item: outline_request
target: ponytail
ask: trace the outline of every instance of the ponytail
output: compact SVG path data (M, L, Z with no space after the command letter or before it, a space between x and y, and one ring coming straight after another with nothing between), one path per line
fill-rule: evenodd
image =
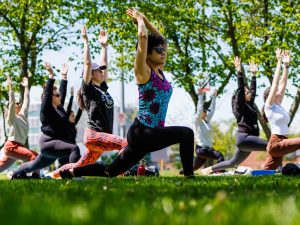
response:
M263 95L264 101L265 103L268 97L271 89L271 85L270 87L267 87L264 92ZM265 108L264 110L265 106L266 105L264 105L261 111L263 118L264 122L268 122L268 120L265 113Z
M264 110L265 106L266 105L264 105L261 110L262 117L264 122L268 123L268 120L265 113L265 108Z

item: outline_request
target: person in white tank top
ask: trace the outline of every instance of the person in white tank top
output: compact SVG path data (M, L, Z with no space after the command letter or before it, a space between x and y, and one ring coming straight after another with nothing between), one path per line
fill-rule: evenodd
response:
M267 88L264 92L264 96L265 104L263 109L265 118L269 123L271 130L271 136L267 146L268 156L265 165L265 169L277 169L277 167L282 165L282 160L283 156L287 154L295 151L300 149L300 138L292 138L288 139L287 135L289 134L288 127L290 120L289 114L281 105L285 93L288 76L288 69L291 61L290 52L285 50L277 49L276 52L277 62L277 66L274 77L272 82L272 86ZM283 73L280 78L280 74L282 63L284 66Z

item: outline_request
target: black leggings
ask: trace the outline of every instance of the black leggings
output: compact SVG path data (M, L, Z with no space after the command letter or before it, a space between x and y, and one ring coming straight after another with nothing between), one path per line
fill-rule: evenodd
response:
M200 168L208 159L211 160L217 160L217 163L224 161L224 157L222 153L212 148L208 147L204 147L196 145L196 149L195 150L196 154L196 158L194 160L194 170L196 170Z
M93 164L73 169L74 176L105 176L114 177L121 174L131 168L137 163L149 152L153 152L178 143L180 144L180 155L182 164L184 171L184 175L188 176L193 175L193 157L194 135L193 130L189 128L177 126L153 128L147 127L142 124L136 119L135 120L127 134L128 145L120 155L108 166L104 166L100 164Z
M61 140L55 139L44 134L40 137L39 143L41 151L40 153L35 160L23 164L13 172L14 175L18 175L22 173L27 173L35 171L46 167L52 164L56 159L69 157L69 163L73 163L77 162L80 158L80 152L79 147L75 144L66 142Z
M214 171L221 170L238 166L241 163L249 156L252 151L266 151L266 149L268 142L256 136L251 135L244 133L238 133L236 139L236 145L238 148L234 155L230 160L224 161L212 166L212 170Z

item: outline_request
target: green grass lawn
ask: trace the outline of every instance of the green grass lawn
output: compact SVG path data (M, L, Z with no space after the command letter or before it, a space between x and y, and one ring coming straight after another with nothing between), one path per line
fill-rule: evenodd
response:
M51 224L55 225L64 224L106 224L110 225L117 224L126 225L143 224L198 224L227 225L244 224L255 225L268 224L281 225L300 224L300 178L291 178L280 176L252 177L241 176L232 177L198 177L192 181L181 177L140 178L116 178L112 179L96 178L79 181L73 180L0 180L0 224Z

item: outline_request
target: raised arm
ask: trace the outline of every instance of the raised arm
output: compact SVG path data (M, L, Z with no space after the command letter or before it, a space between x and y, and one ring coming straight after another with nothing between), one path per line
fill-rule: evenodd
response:
M8 76L7 79L7 83L9 90L9 103L7 116L6 120L7 120L8 125L12 125L15 119L15 100L14 93L12 85L12 81L10 76Z
M198 92L198 101L196 110L196 114L195 118L197 121L201 121L201 118L203 110L203 97L204 93L201 87L200 89L199 87Z
M148 36L146 28L144 21L143 16L138 10L134 9L128 9L126 12L129 16L136 20L138 25L138 43L134 66L135 75L137 83L140 84L146 83L149 79L151 74L151 71L149 67L146 62L147 55L148 41Z
M91 66L91 58L89 46L88 38L87 34L86 29L84 26L81 31L82 37L84 44L84 61L83 80L85 84L89 84L91 80L92 73Z
M257 70L257 65L253 62L249 62L249 69L252 75L252 78L250 88L251 98L250 103L253 104L254 104L255 99L256 95L256 76L257 72L258 68Z
M81 117L82 113L82 109L78 108L77 113L75 119L75 124L76 126L79 121Z
M68 84L67 77L68 69L68 65L64 63L62 66L61 72L62 76L62 78L59 90L61 97L61 106L63 107L64 105L67 92L67 82Z
M279 82L278 91L279 95L277 96L279 97L278 99L279 103L281 103L284 97L287 83L288 75L288 70L290 63L291 58L290 55L289 51L284 51L283 56L282 63L283 61L284 66L283 73Z
M234 59L234 64L238 74L237 77L238 83L238 87L236 92L237 106L239 107L243 106L243 103L245 103L245 92L244 83L244 79L241 66L241 60L240 58L236 56Z
M71 86L70 97L66 112L68 117L70 116L72 110L72 106L74 97L74 88L72 87Z
M151 33L156 35L159 36L163 37L164 38L163 34L148 20L146 16L142 14L143 15L143 19L146 27Z
M24 88L24 95L23 100L22 107L19 113L20 114L24 116L25 117L29 116L28 115L28 111L30 102L30 98L29 87L28 77L23 77L22 83L21 83Z
M278 89L279 81L280 77L280 73L282 60L282 53L281 49L277 49L276 52L277 62L277 66L275 71L275 75L274 75L271 87L270 92L266 100L265 105L270 106L272 106L275 100Z
M212 97L211 103L210 106L210 110L207 114L207 116L206 116L208 121L210 121L212 118L214 114L215 110L216 102L216 98L218 94L217 91L215 91Z
M108 40L108 36L106 31L105 30L101 30L99 35L98 38L101 45L101 51L100 62L100 66L106 66L106 68L107 69L103 70L104 74L104 79L106 83L108 79L108 63L107 54Z
M45 65L45 67L49 74L49 78L46 84L45 91L44 89L44 94L41 105L41 111L46 111L52 107L52 102L53 90L54 82L55 82L53 69L52 68L50 64L46 62Z

